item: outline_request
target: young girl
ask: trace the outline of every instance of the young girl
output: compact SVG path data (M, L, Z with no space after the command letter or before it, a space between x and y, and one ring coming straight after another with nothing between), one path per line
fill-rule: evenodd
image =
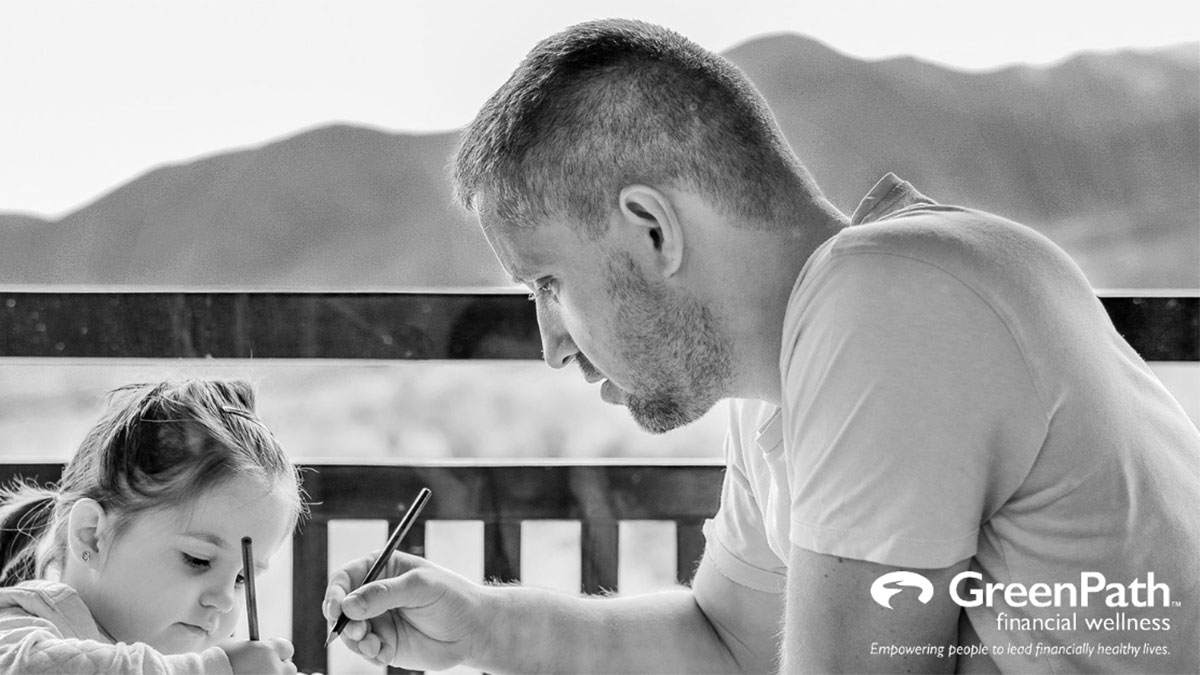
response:
M252 389L244 382L191 380L182 382L127 386L113 392L108 410L84 440L54 490L19 483L0 496L0 672L115 673L294 673L291 643L278 637L258 642L231 639L244 607L241 538L252 536L255 572L260 572L305 511L297 472L275 439L256 417Z

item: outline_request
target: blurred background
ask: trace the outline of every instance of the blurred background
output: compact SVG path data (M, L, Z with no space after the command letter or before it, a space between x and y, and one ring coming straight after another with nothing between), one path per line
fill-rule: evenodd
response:
M493 289L508 283L471 218L452 205L446 168L460 129L536 41L577 21L610 16L640 18L673 28L738 64L767 98L796 151L837 206L848 213L881 175L893 171L939 201L991 210L1038 229L1071 253L1098 290L1200 289L1200 31L1189 3L1161 0L1124 3L1013 1L1004 3L726 2L508 0L504 2L61 2L5 3L0 15L0 288L11 290L230 290L319 291ZM298 461L361 462L451 458L668 457L721 458L724 405L689 427L661 436L647 436L573 371L556 372L535 361L404 362L140 361L0 358L0 459L67 459L100 410L106 390L127 382L183 375L244 377L258 384L261 414ZM1158 363L1154 367L1195 420L1200 420L1200 371L1195 364ZM429 550L453 551L448 563L474 575L476 560L469 526ZM631 590L670 584L671 561L628 570ZM261 592L278 596L277 618L264 618L264 629L286 634L287 578L281 576ZM336 546L333 561L354 557L383 527L371 526ZM578 588L577 563L544 573L546 586ZM648 551L661 536L651 528L629 544ZM562 551L573 535L569 525L551 538Z

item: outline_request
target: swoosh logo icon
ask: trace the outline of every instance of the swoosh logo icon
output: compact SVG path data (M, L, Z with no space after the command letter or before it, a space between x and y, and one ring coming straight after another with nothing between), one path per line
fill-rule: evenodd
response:
M931 600L934 591L931 581L919 574L908 571L894 571L882 575L873 582L870 591L872 598L880 605L888 609L892 609L890 602L892 597L902 591L904 587L916 588L919 592L917 598L922 604L926 604Z

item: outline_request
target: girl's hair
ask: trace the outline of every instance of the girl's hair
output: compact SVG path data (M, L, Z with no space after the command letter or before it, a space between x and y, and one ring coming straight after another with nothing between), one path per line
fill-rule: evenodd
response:
M291 501L293 527L307 511L298 473L272 434L254 413L254 393L248 382L190 379L185 381L127 385L110 392L108 409L84 439L58 483L47 488L20 481L0 492L0 585L5 586L44 576L48 567L61 565L65 559L68 514L79 499L88 497L99 503L113 520L113 537L121 535L136 515L146 510L181 506L225 482L242 476L257 479L267 488L281 490Z

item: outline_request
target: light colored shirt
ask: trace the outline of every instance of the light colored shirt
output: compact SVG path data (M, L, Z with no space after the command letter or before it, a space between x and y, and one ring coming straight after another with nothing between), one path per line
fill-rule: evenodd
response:
M100 630L90 612L74 589L64 584L51 581L30 581L11 587L0 588L0 674L56 673L61 675L122 674L170 675L195 674L232 674L232 667L224 651L216 646L199 653L165 655L142 643L114 643Z
M780 362L782 405L736 400L726 445L727 469L719 513L706 526L707 556L730 580L761 590L782 592L790 547L912 569L942 568L967 558L976 577L954 585L972 629L993 661L969 664L1015 672L1200 672L1200 433L1170 394L1120 335L1077 266L1058 247L1028 228L979 211L936 204L890 174L865 199L846 228L814 252L796 281L786 313ZM993 592L992 602L973 607L988 583L1021 586ZM870 588L845 602L872 602ZM1081 607L1085 588L1103 586Z

